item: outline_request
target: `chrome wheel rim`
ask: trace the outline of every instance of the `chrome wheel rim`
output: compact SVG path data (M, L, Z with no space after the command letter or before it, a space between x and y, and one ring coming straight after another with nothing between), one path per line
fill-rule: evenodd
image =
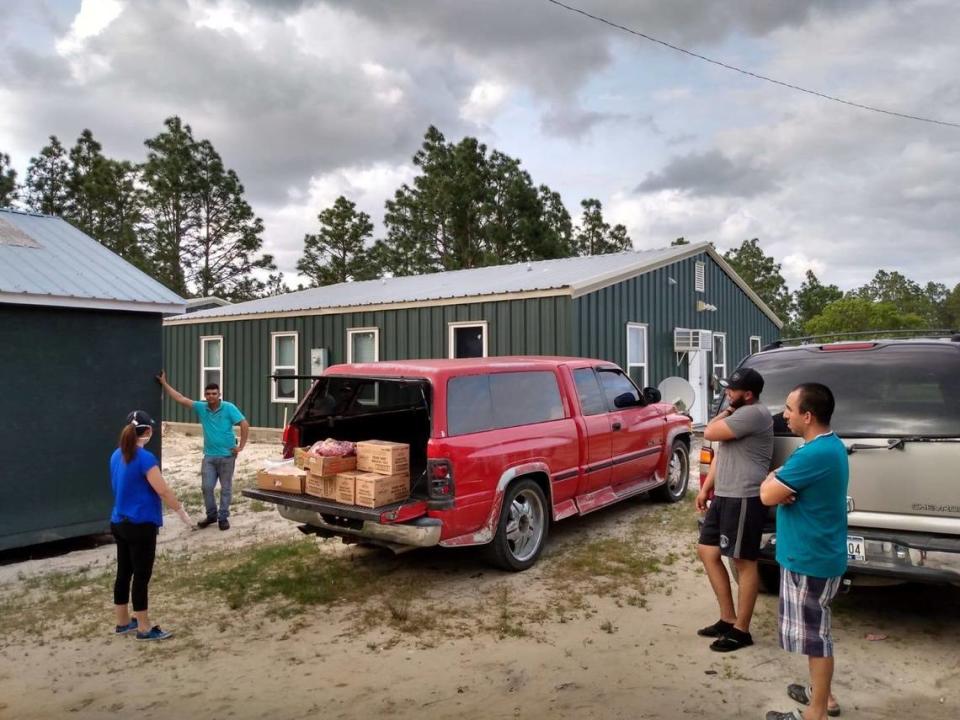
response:
M526 489L519 492L514 498L509 507L507 524L505 530L506 538L509 551L513 558L519 562L525 562L535 555L542 541L545 524L545 515L543 503L539 495L532 490Z
M684 452L680 447L673 451L668 469L667 487L672 497L678 497L684 490L686 482L686 457Z

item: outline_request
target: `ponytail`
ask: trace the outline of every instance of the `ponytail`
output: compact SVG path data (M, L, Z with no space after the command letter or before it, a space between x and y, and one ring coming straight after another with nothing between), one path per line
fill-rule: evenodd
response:
M120 436L119 445L125 463L129 463L134 459L138 445L137 439L138 439L136 426L132 424L126 424Z

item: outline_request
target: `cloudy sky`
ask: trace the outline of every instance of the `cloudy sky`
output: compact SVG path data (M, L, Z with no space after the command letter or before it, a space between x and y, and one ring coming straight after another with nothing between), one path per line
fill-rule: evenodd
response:
M792 288L810 267L824 280L848 289L868 280L879 267L899 270L918 281L960 282L960 129L866 112L748 78L578 16L542 0L4 0L0 27L0 151L10 153L22 181L27 163L53 133L70 146L83 128L91 128L110 156L142 160L144 139L160 132L164 117L178 113L239 172L255 210L266 222L265 246L289 276L320 210L344 193L379 222L392 190L412 177L410 159L430 123L454 140L468 134L521 159L535 181L558 189L574 215L583 196L601 198L608 220L626 224L637 249L663 247L678 235L728 248L754 236L779 261ZM951 0L726 0L570 0L570 4L699 53L796 85L894 111L960 123L960 14Z

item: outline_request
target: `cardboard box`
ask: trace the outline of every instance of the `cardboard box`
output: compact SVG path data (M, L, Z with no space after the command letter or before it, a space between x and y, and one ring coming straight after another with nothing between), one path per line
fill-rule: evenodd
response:
M396 475L402 473L409 473L409 444L377 440L371 440L357 443L357 469L361 471L373 472L385 475Z
M336 475L336 489L335 498L336 502L351 505L355 504L356 475L361 474L357 471L347 471Z
M334 476L339 473L355 470L357 469L357 460L356 456L343 457L335 456L331 457L308 455L306 468L312 474L318 476Z
M306 462L308 457L307 453L308 447L298 447L294 449L294 465L298 468L304 469L306 466Z
M401 501L408 497L410 484L409 473L402 473L391 475L383 475L378 473L366 472L355 475L355 499L354 504L365 507L374 508Z
M306 494L329 500L336 500L337 475L333 475L321 476L310 473L308 473L306 478L305 489Z
M304 494L304 487L306 479L306 472L293 466L282 466L271 470L260 470L257 474L257 487L261 489L298 494Z

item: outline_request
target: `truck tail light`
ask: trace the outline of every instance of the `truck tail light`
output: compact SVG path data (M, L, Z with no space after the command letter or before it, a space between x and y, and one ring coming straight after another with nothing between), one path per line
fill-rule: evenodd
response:
M430 498L437 499L452 499L454 495L454 484L453 469L451 461L447 459L429 459L427 468L428 482L428 493Z
M283 456L285 459L293 457L295 448L300 447L300 437L299 428L288 424L284 429L282 437L283 449Z
M710 469L710 466L714 457L714 449L707 447L702 447L699 454L700 472L700 483L702 487L705 482Z

